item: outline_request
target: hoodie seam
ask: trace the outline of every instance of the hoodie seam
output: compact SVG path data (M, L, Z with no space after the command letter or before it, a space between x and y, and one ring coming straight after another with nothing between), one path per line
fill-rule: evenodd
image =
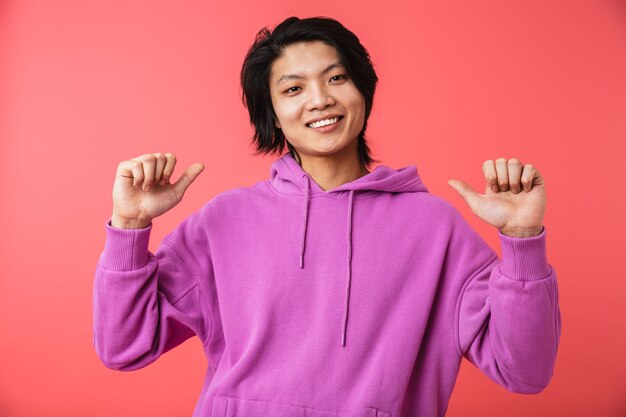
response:
M414 177L416 178L411 179L408 181L408 185L411 185L418 182L421 182L421 179L418 177Z
M454 331L455 343L458 353L462 358L464 354L460 339L460 323L461 305L463 301L466 289L473 280L486 268L493 263L494 260L498 259L498 255L494 253L486 262L482 264L466 279L461 288L459 295L458 294L455 310ZM473 298L468 298L472 304L480 306Z
M207 297L201 286L199 284L200 280L196 272L191 268L177 249L166 239L164 239L162 244L166 244L179 258L182 262L183 267L190 273L194 281L195 282L186 288L173 298L172 304L174 304L191 292L195 286L203 296L203 299L208 303ZM208 308L210 306L207 304L206 315L208 323L207 322L208 327L205 331L205 340L201 342L203 346L207 345L211 339L213 328L213 320Z

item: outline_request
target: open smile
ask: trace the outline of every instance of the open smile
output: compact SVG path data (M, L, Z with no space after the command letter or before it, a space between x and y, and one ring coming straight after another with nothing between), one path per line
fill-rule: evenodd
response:
M331 131L335 129L339 123L343 118L343 116L337 116L329 118L325 119L319 120L309 123L306 126L318 132L323 133Z

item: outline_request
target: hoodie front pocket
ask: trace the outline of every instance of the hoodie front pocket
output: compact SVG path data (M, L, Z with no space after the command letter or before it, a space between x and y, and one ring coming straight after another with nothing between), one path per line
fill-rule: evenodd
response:
M340 411L326 410L290 404L261 400L244 399L240 398L218 395L213 400L210 417L391 417L391 414L372 407L357 407L350 411Z

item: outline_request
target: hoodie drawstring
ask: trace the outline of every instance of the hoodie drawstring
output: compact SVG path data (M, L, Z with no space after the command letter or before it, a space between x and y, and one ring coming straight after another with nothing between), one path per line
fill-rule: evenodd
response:
M342 346L345 346L346 334L347 323L349 306L350 292L351 286L351 269L352 247L352 241L351 237L352 227L352 212L353 198L354 190L350 190L348 205L347 234L347 272L346 295L345 301L343 322L342 335Z
M347 233L347 277L343 319L342 328L342 336L341 343L345 347L350 295L352 270L351 272L352 249L352 217L353 197L355 190L350 190L348 202ZM307 174L303 174L305 181L305 194L303 212L302 239L299 260L300 268L304 268L304 254L306 238L308 211L310 196L310 180Z
M300 268L303 268L304 260L305 240L306 236L307 222L308 210L310 190L310 184L308 175L304 174L303 175L306 184L305 191L305 203L303 211L303 220L302 235L302 239L300 255Z

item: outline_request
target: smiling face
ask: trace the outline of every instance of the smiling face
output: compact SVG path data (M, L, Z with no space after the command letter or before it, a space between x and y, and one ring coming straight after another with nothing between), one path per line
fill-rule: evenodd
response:
M277 117L276 126L281 129L286 138L296 150L302 159L313 157L358 158L357 149L357 141L364 124L365 104L364 98L348 75L335 48L320 41L294 43L286 47L281 56L273 62L270 75L270 89L273 108Z

